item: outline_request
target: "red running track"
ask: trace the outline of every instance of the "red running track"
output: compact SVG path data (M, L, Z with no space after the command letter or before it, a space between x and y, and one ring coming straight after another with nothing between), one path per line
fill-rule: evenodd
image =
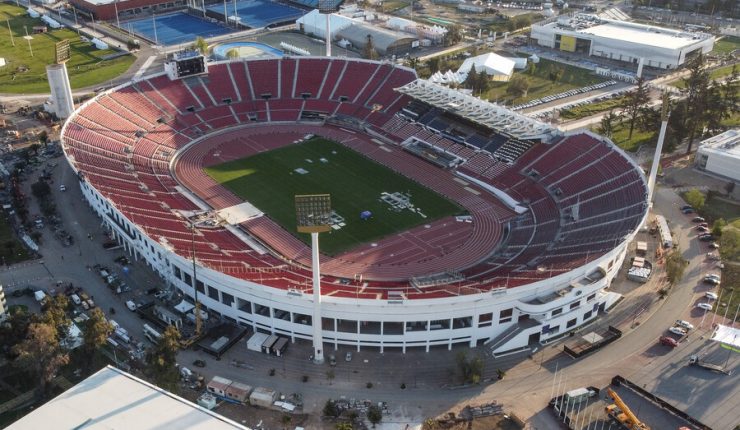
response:
M174 166L174 175L180 183L217 210L242 203L240 199L205 174L203 167L245 157L287 145L308 134L320 135L334 140L434 190L464 207L472 217L472 222L461 222L450 216L388 237L373 243L366 243L334 257L322 255L322 273L335 277L352 278L362 275L363 279L379 281L405 281L412 277L448 271L460 271L473 266L486 259L498 245L502 234L502 224L515 214L491 195L469 184L461 183L452 173L440 169L405 152L399 146L379 145L366 135L332 126L272 125L240 128L207 138L188 148L180 155ZM244 222L243 227L284 258L306 267L310 266L310 248L266 216Z

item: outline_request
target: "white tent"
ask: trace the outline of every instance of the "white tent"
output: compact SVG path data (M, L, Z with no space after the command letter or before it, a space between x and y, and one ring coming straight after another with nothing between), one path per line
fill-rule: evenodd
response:
M712 336L711 340L720 342L725 348L730 349L734 351L740 352L740 330L732 327L722 325L718 325Z
M465 60L458 70L458 74L466 77L472 67L475 67L476 72L480 73L485 72L495 80L500 81L508 81L513 73L515 62L509 59L493 53L489 53L469 58Z

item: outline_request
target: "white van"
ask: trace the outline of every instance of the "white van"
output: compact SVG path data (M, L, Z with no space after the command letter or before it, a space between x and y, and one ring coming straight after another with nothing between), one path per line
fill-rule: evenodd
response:
M130 300L126 302L126 304L127 308L131 311L136 311L137 307L135 303L132 301Z
M120 328L120 326L116 321L111 319L109 322L114 330L116 330Z
M71 299L75 305L79 305L81 304L81 300L79 296L76 294L74 294L70 296Z

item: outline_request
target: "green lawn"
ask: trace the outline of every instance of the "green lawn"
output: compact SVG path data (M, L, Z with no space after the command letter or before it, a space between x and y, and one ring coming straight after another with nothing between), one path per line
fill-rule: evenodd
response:
M709 74L710 80L720 80L732 74L733 65L729 65L721 67L712 70ZM685 82L682 78L668 83L670 85L681 89L685 88ZM740 70L740 65L737 65L738 70Z
M727 54L735 50L740 49L740 38L729 36L725 36L720 40L716 42L712 51L710 51L714 54L721 55Z
M562 110L560 113L560 118L567 120L575 120L591 116L601 112L609 111L610 110L620 108L624 101L624 97L618 97L598 102L590 103Z
M29 44L24 38L25 34L24 26L31 32L33 26L42 24L42 20L29 18L25 9L6 3L0 3L0 19L2 26L0 33L0 57L4 57L7 63L5 67L0 68L0 93L41 93L50 92L46 76L45 66L54 62L54 43L68 38L71 46L71 59L67 64L72 88L81 88L96 85L110 80L125 72L136 59L131 55L126 55L108 60L104 58L117 53L113 50L98 50L91 44L82 41L76 32L69 29L54 30L44 34L33 34L30 43L34 56L30 57ZM12 45L6 22L10 23L15 46Z
M500 82L492 83L490 89L482 98L513 105L524 103L531 100L602 82L606 80L601 77L585 69L540 58L540 62L536 65L534 75L524 71L514 72L524 76L530 81L530 87L526 96L515 98L505 92L509 83ZM559 69L563 70L562 76L558 81L554 82L549 79L550 73Z
M28 259L29 257L26 247L19 241L12 229L5 213L0 214L0 265L4 260L6 264L14 264Z
M629 123L625 121L616 126L611 139L615 144L626 151L635 151L642 145L655 145L657 141L657 134L653 131L641 131L636 125L633 134L632 139L628 139L629 133ZM598 125L593 128L595 132Z
M293 233L306 243L310 242L309 235L295 233L294 195L330 193L332 197L332 207L338 215L345 219L346 226L323 235L321 246L323 252L332 255L362 243L381 238L442 217L464 213L462 208L434 192L339 144L322 138L315 138L306 142L291 145L272 151L206 168L206 173L241 198L251 203L277 222L287 231ZM411 194L411 202L423 215L407 210L396 212L387 204L379 200L382 192L401 192ZM363 210L369 210L374 214L370 220L362 221L359 216ZM301 174L294 171L300 167L309 173Z
M740 290L736 287L740 286L740 265L736 264L726 263L724 269L721 270L721 288L717 293L722 292L722 299L715 308L714 311L719 315L725 315L725 312L730 320L734 316L740 302ZM740 320L740 315L737 319Z

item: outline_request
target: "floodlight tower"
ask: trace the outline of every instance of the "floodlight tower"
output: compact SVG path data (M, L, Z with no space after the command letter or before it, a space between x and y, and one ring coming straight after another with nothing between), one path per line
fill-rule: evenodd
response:
M329 57L331 56L331 27L330 22L331 18L331 14L338 11L341 0L318 0L318 9L320 14L324 14L326 19L326 32L325 36L326 42L326 56Z
M55 60L54 64L46 66L46 70L51 92L51 101L53 113L60 119L65 119L69 117L74 110L74 103L70 83L66 66L66 61L70 60L70 45L68 40L63 40L55 44Z
M297 232L302 233L311 233L312 264L313 312L312 320L313 334L314 363L319 364L324 362L321 305L321 292L319 258L319 233L330 231L331 201L329 194L318 194L314 195L295 195L295 202L297 221Z
M652 200L654 192L658 168L663 145L670 113L670 98L668 92L664 93L662 98L661 125L659 136L654 155L648 180L648 204L652 204Z

